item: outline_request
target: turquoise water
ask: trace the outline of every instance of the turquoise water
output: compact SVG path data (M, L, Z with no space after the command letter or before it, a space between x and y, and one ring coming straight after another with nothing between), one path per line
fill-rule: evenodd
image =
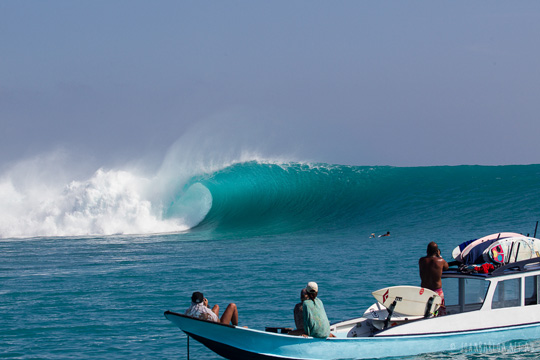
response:
M163 317L164 310L183 311L189 306L192 291L202 291L212 304L237 303L241 324L261 329L267 326L293 326L292 311L300 290L309 281L317 281L330 321L359 317L372 302L371 291L390 285L418 285L417 259L424 254L428 241L437 240L445 258L462 241L501 231L512 231L533 235L536 221L540 219L540 165L487 167L477 166L401 168L385 167L359 167L319 164L244 162L196 174L170 186L158 196L140 196L136 208L148 205L157 220L150 223L148 214L141 210L138 218L125 206L127 194L121 192L104 207L103 195L98 208L94 198L80 196L71 204L77 186L64 188L62 201L53 218L34 212L21 220L19 228L0 227L0 357L25 359L94 358L150 358L167 359L186 358L186 336ZM417 356L410 359L534 359L540 355L540 342L509 344L503 348L481 348L477 354L473 345L465 352ZM148 222L148 235L109 234L103 220L107 217L123 224ZM191 340L191 359L215 359L219 357ZM188 230L164 234L150 234L173 222L187 224ZM92 219L92 227L86 221L67 227L67 220L85 214ZM109 187L102 185L91 188L108 194L115 184L108 181ZM391 237L369 238L371 233L381 234L391 231ZM87 189L97 182L101 173L83 185ZM40 231L49 232L41 236L33 236ZM115 226L114 232L126 232Z

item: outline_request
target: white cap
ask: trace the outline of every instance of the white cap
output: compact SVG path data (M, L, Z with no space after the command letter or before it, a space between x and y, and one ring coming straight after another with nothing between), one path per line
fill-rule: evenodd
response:
M318 292L318 287L317 283L313 282L309 282L306 287L306 290L309 294L309 292Z

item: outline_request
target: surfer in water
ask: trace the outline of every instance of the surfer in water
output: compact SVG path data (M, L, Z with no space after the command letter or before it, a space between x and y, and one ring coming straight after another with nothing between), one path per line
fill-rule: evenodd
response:
M442 272L449 269L449 264L442 258L440 250L435 242L429 242L427 249L427 255L419 259L419 269L422 287L435 291L442 299L442 303L439 310L439 315L446 315L446 309L444 305L444 294L442 288Z

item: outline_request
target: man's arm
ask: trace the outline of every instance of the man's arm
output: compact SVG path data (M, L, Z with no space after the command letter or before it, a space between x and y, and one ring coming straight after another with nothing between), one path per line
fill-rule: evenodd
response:
M444 264L443 265L443 271L445 271L449 269L449 266L447 262L443 259Z
M438 253L437 257L438 256L441 259L443 263L442 266L442 270L445 271L449 269L449 266L447 262L442 258L441 253L439 248Z

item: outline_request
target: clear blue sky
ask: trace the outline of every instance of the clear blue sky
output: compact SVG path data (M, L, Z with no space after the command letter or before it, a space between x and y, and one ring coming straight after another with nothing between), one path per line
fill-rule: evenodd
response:
M160 158L177 139L189 138L196 144L217 136L225 146L261 147L268 155L291 154L297 159L357 165L516 164L540 163L540 1L25 1L5 0L0 2L0 166L60 147L95 158L100 164L153 156Z

